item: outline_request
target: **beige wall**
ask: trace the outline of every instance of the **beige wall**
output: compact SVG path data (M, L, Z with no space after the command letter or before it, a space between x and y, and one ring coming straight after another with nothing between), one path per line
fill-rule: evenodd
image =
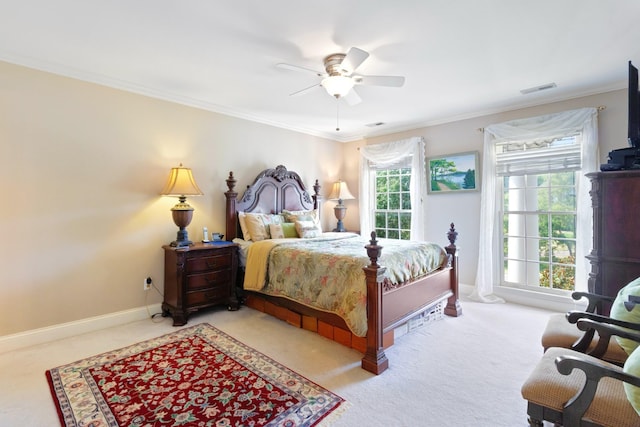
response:
M176 229L169 212L176 200L158 196L171 167L181 162L192 169L204 196L189 198L196 211L189 231L191 239L200 239L203 225L214 231L224 231L224 180L232 169L238 181L237 190L241 191L262 169L282 164L300 173L308 187L319 178L326 196L334 179L345 179L354 195L358 195L358 147L415 136L425 137L427 157L466 151L482 151L482 127L507 120L588 106L606 106L599 119L602 162L609 150L624 147L626 139L626 91L617 91L543 106L474 118L345 144L225 116L0 62L0 172L4 201L0 216L2 282L0 286L0 336L144 306L162 301L158 293L142 291L142 280L149 275L162 290L163 258L161 247L175 238ZM428 195L427 202L427 235L430 240L445 243L449 222L454 222L460 234L461 283L474 284L476 270L480 193ZM358 230L358 200L346 201L348 209L345 225L349 230ZM332 209L336 202L326 201L323 212L326 229L336 226Z
M161 246L175 239L177 229L173 223L170 211L177 199L158 196L171 169L181 162L191 168L204 195L187 200L195 207L194 220L188 229L191 239L201 239L202 226L224 233L224 180L232 169L238 181L236 189L241 192L261 170L281 164L298 172L309 188L317 177L326 191L337 177L343 144L58 76L0 62L0 177L4 202L0 214L0 235L2 239L0 301L0 336L144 306L162 301L158 293L142 291L143 279L150 275L162 290L163 280L163 254ZM333 226L331 206L326 205L326 226Z
M343 177L349 184L354 193L358 191L358 146L380 143L403 139L413 136L423 136L426 143L426 157L462 152L477 151L482 154L483 134L479 129L500 122L578 108L603 106L607 108L599 114L599 137L601 162L606 162L607 154L610 150L626 147L627 123L627 90L621 90L546 105L479 117L368 139L347 144L344 150L345 154ZM465 284L474 284L477 267L479 224L480 192L437 194L427 196L426 221L427 239L440 243L447 243L446 234L451 222L455 223L459 235L457 244L460 248L460 281ZM344 226L353 229L358 225L358 204L352 200Z

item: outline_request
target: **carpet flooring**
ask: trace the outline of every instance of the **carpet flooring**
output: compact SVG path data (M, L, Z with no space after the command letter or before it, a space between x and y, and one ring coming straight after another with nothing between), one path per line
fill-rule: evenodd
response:
M381 375L375 376L360 368L361 353L246 307L234 312L223 310L208 310L192 315L186 327L206 322L345 399L351 405L332 425L333 427L368 426L472 426L527 427L526 404L520 393L521 386L541 356L540 336L551 312L514 304L484 304L462 300L463 315L457 319L446 316L396 339L395 345L387 351L391 367ZM176 331L169 319L163 318L158 321L144 320L10 352L0 352L0 424L4 426L54 426L60 424L44 373L47 369L130 345Z

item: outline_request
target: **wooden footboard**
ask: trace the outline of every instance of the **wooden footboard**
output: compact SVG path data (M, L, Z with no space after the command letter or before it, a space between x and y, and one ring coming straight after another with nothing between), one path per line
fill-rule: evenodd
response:
M458 296L458 255L455 243L457 233L452 222L447 236L450 243L445 249L449 256L448 265L436 272L410 283L386 292L383 288L383 281L385 269L377 263L382 251L382 247L378 245L375 232L371 233L370 243L366 246L367 254L370 259L370 264L363 269L365 273L367 288L367 320L368 324L367 341L367 348L362 361L362 368L375 374L380 374L388 368L389 363L384 351L383 340L383 335L447 298L447 304L443 312L450 316L458 316L462 314Z

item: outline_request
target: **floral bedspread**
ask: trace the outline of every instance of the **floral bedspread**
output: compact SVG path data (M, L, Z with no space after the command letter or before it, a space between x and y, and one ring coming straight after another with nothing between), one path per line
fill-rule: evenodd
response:
M286 242L279 242L269 251L266 283L260 292L276 296L285 297L314 308L334 313L342 317L355 335L362 337L366 336L367 329L366 306L366 282L362 268L370 263L364 248L368 240L355 234L327 233L323 237L310 239L290 239ZM382 255L378 263L386 268L386 276L393 283L402 283L424 275L439 268L448 258L443 248L433 243L379 239L379 245L383 246Z

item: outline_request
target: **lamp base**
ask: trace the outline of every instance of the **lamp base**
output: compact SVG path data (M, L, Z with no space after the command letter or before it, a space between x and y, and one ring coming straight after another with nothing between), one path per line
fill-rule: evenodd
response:
M191 222L193 213L193 208L181 200L181 202L172 208L172 215L174 222L179 228L177 235L176 240L170 243L170 246L175 247L183 247L192 245L194 243L189 240L186 228Z
M181 247L190 246L194 243L193 242L189 240L187 231L185 228L181 228L177 233L177 235L176 240L170 243L170 246L175 247Z
M336 228L331 231L336 232L345 232L347 231L344 227L342 220L338 220Z
M333 232L345 232L346 230L343 225L343 221L342 221L346 215L346 207L342 204L342 200L340 200L338 206L337 204L334 208L334 213L336 217L337 221L337 225L335 229L333 229Z

